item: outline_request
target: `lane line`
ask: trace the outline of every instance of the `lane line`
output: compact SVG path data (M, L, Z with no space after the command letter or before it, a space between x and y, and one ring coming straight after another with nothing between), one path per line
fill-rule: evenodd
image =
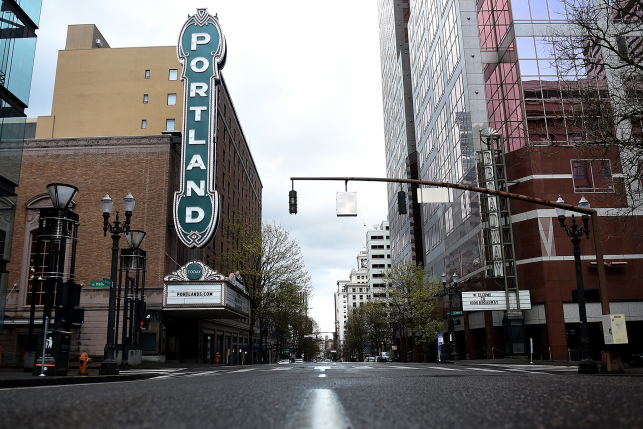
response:
M449 371L460 371L460 369L449 368L443 367L428 367L426 368L433 369Z
M300 429L348 429L353 428L342 405L333 391L329 389L314 389L306 401L303 410L294 419L292 427Z

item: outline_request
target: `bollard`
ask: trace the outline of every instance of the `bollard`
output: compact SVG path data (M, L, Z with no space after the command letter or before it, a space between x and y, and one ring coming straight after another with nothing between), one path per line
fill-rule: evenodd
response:
M79 370L78 375L82 375L84 376L88 375L87 369L90 362L91 364L92 360L89 356L88 356L86 352L83 352L79 358Z

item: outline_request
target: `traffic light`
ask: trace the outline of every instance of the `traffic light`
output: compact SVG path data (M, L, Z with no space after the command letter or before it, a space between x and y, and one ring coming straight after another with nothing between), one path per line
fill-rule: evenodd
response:
M407 214L406 199L406 195L405 191L399 191L398 194L398 210L400 215L405 214Z
M297 193L295 190L291 190L290 192L289 190L289 213L292 214L297 214Z
M149 329L149 325L150 315L146 315L146 317L139 320L138 330L141 331L148 331Z

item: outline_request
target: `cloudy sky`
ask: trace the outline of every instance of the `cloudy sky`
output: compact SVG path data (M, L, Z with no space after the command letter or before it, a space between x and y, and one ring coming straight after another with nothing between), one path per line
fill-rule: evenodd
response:
M211 14L218 14L228 45L228 58L224 74L263 183L263 220L278 220L298 240L314 285L311 314L325 332L334 330L333 296L337 279L347 279L351 268L356 267L356 256L364 244L365 231L386 218L386 189L384 184L349 183L348 191L358 191L358 218L337 218L335 214L335 192L344 190L344 182L295 182L299 200L299 214L288 214L288 194L291 176L385 176L377 7L374 0L272 1L206 1L114 0L103 2L43 0L28 117L50 114L58 51L64 49L68 24L95 24L112 48L175 45L182 25L189 14L194 14L197 7L207 7Z

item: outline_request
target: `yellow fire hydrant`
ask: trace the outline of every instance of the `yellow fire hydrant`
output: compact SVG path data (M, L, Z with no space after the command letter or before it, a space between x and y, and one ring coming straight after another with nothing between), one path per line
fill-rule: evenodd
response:
M83 352L79 358L79 370L78 375L88 375L87 369L90 362L92 362L92 359L88 356L86 352Z

